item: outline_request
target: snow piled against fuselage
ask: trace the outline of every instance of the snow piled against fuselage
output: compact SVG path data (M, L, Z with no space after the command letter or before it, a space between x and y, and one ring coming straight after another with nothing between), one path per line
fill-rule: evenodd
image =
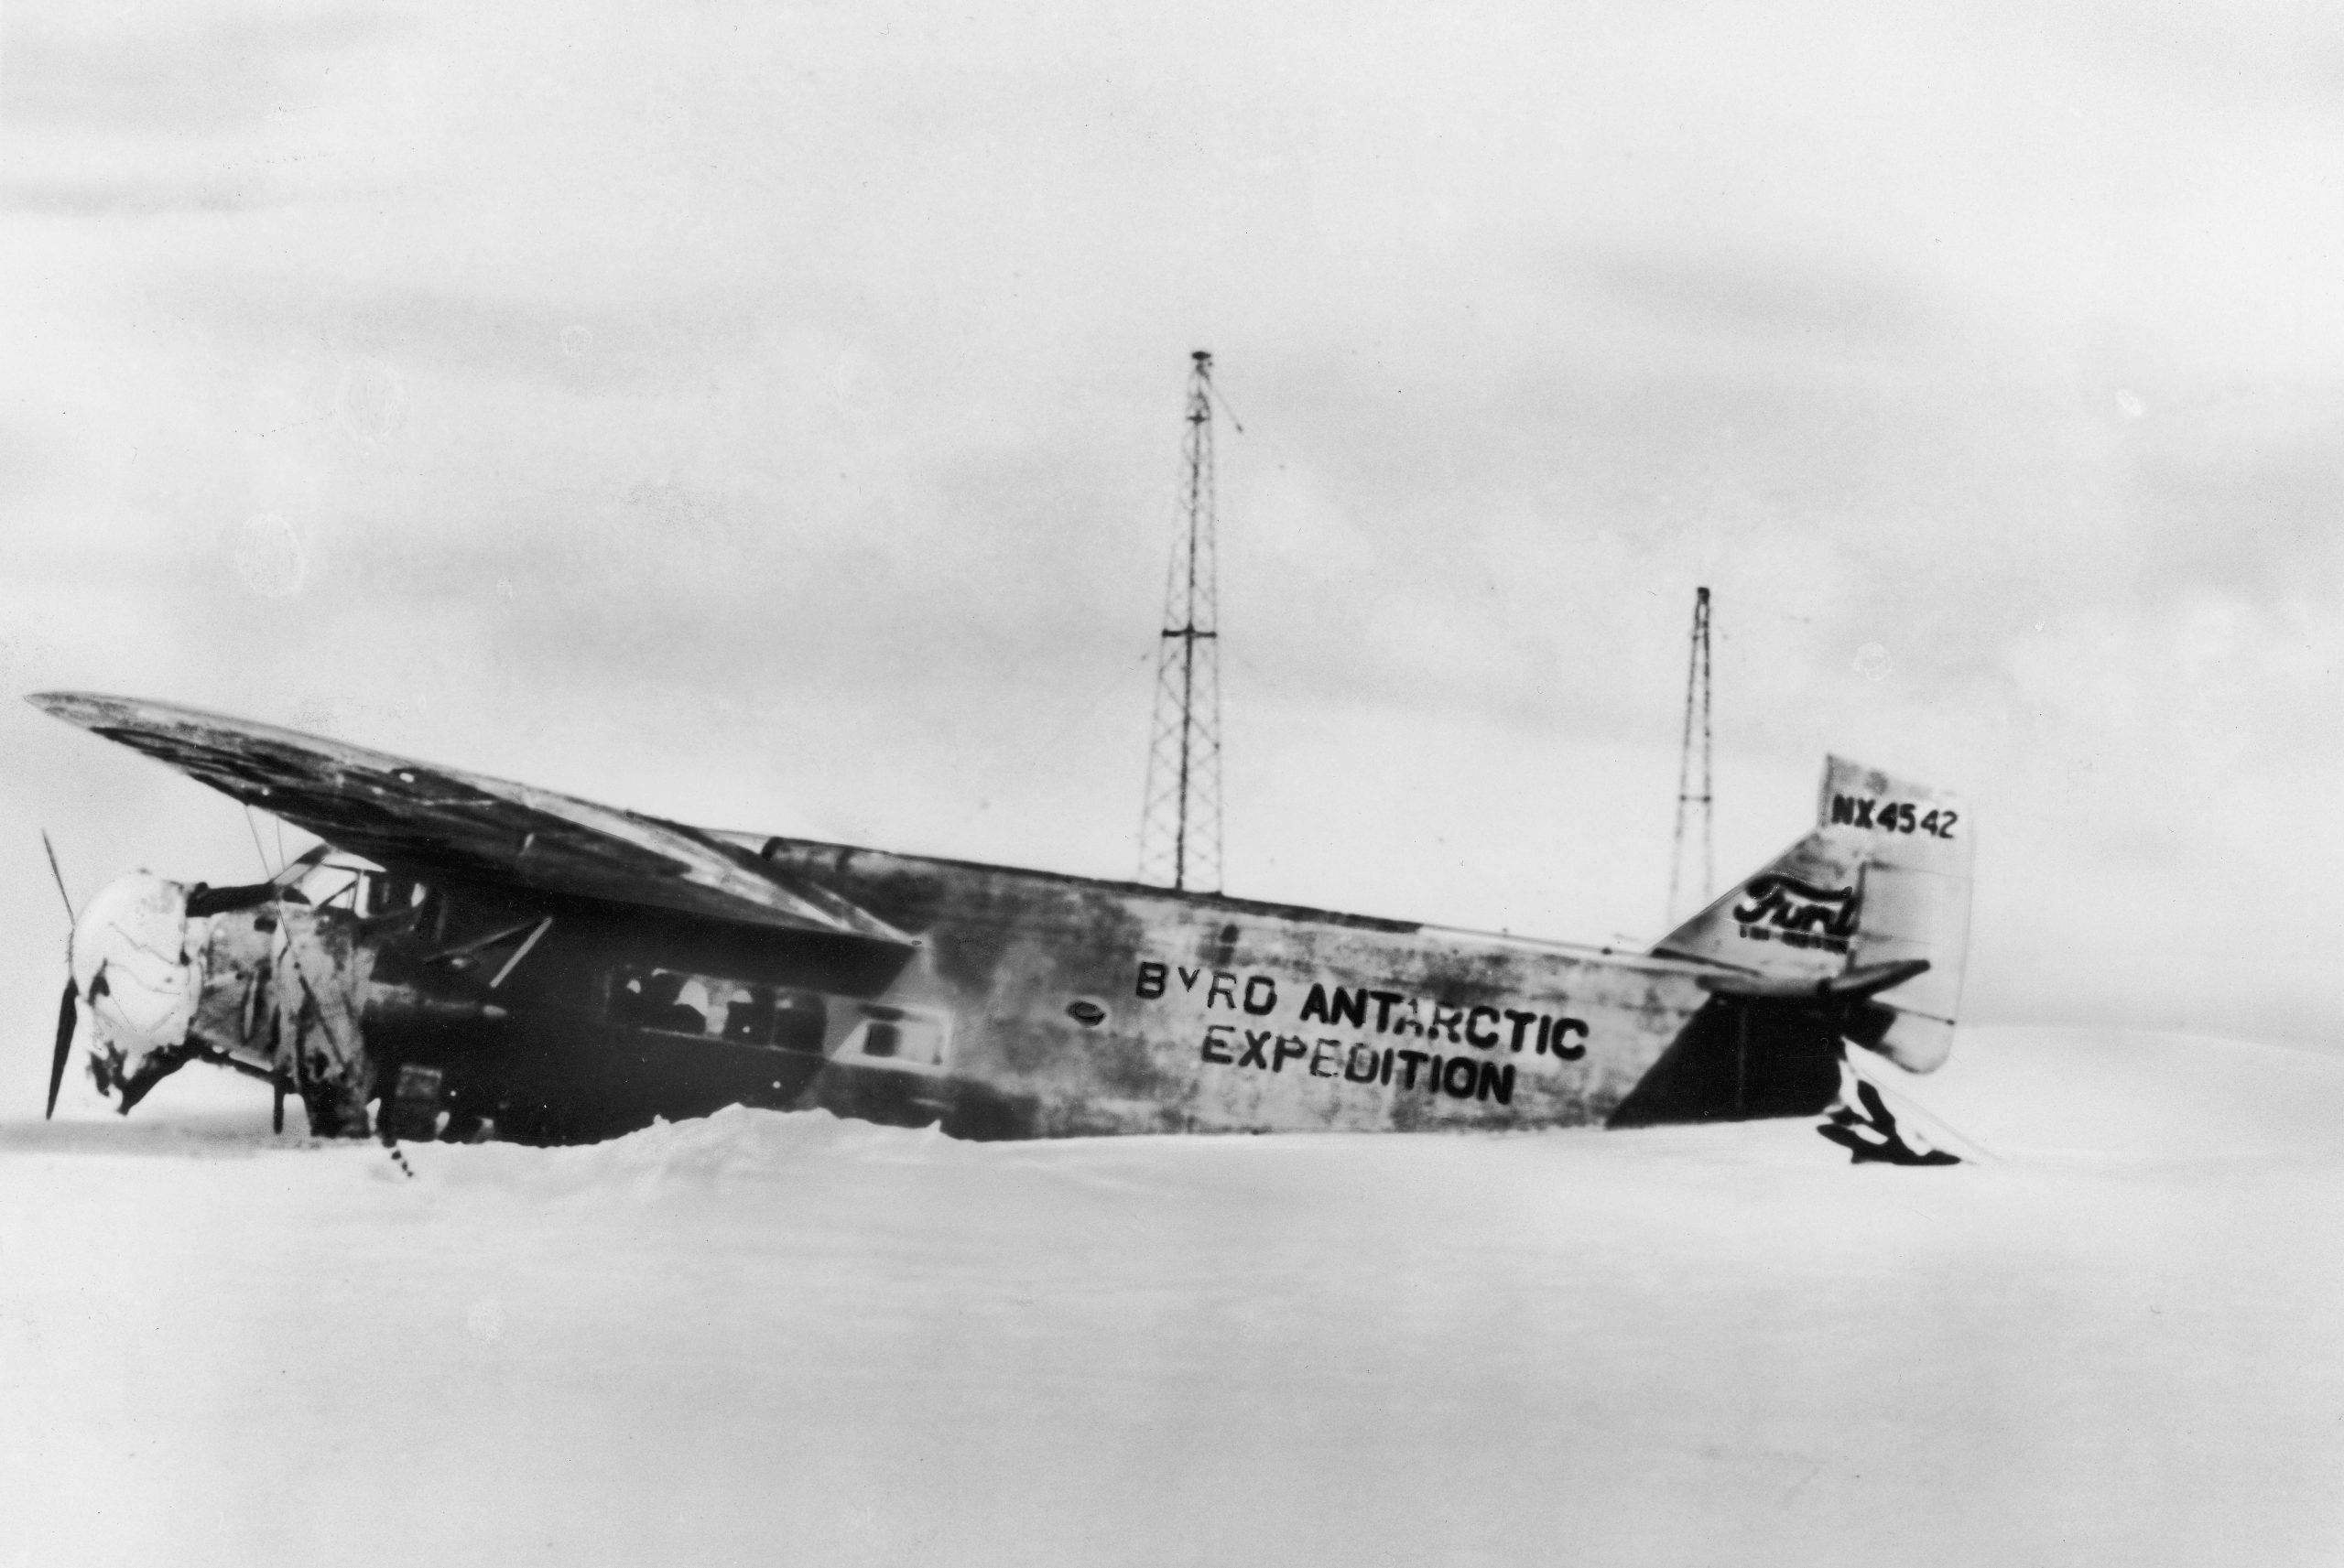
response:
M674 1123L660 1121L649 1129L599 1144L542 1150L496 1143L414 1150L437 1180L458 1185L509 1184L539 1195L608 1189L648 1195L670 1185L704 1190L735 1183L776 1182L799 1175L810 1161L830 1165L916 1165L931 1169L948 1165L957 1157L981 1156L979 1147L946 1137L933 1129L906 1130L840 1118L827 1111L779 1112L735 1106L701 1119Z
M2316 1052L2069 1030L1970 1030L1944 1073L1900 1086L1999 1158L1947 1171L1855 1168L1802 1123L1501 1136L1335 1135L977 1145L828 1117L734 1110L583 1149L452 1146L271 1145L264 1097L169 1132L150 1120L0 1130L0 1562L374 1563L392 1550L441 1563L2326 1563L2344 1540L2332 1479L2344 1457L2344 1375L2331 1325L2343 1299L2344 1065Z

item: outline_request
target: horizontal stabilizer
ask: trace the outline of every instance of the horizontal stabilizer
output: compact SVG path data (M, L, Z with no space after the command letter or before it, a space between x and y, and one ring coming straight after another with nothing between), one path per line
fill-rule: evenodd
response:
M1698 982L1713 994L1755 1000L1780 1000L1823 999L1839 1000L1861 1000L1915 978L1932 968L1927 958L1916 958L1850 968L1839 974L1813 981L1738 974L1704 975Z

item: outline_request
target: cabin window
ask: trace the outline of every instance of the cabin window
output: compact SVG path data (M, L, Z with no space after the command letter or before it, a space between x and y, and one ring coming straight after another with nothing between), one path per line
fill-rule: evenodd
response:
M866 1002L860 1010L863 1016L842 1044L839 1054L841 1058L856 1058L917 1071L942 1071L949 1060L949 1027L945 1014Z
M671 1033L699 1035L710 1033L707 986L700 978L668 969L641 968L623 971L614 976L609 1008L610 1021L626 1026Z
M819 1054L826 1032L826 1000L817 993L648 967L622 968L613 974L607 1015L612 1023L665 1033L722 1039L730 1043Z
M822 1051L826 1031L826 1007L821 996L805 992L785 992L777 1010L773 1043L777 1047L818 1054Z

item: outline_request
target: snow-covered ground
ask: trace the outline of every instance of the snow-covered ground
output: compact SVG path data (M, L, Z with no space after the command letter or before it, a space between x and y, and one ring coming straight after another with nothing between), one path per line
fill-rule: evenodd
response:
M379 1146L271 1146L264 1101L186 1074L134 1119L0 1126L0 1563L1013 1563L2323 1564L2344 1561L2344 1059L2236 1043L2050 1030L1969 1030L1948 1068L1910 1092L2001 1158L1949 1170L1855 1167L1802 1123L1486 1138L1336 1136L972 1145L827 1118L735 1111L593 1148L407 1147L411 1178Z

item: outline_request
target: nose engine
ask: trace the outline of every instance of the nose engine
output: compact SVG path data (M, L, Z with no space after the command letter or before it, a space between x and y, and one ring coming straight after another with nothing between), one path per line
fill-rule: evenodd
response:
M51 1112L77 1027L85 1027L91 1078L126 1112L164 1078L190 1061L210 1061L271 1082L279 1093L299 1096L314 1136L363 1136L367 1132L381 1065L375 1036L401 1061L417 1044L505 1018L477 978L422 949L406 920L370 921L351 910L312 905L287 878L238 887L192 886L138 871L101 889L77 917L68 951L71 979L62 1003L48 1099Z
M141 871L121 877L98 892L76 921L69 953L71 980L52 1067L50 1108L73 1034L75 1000L86 1023L91 1078L127 1112L162 1079L190 1061L211 1060L300 1094L314 1130L327 1135L364 1132L373 1076L363 1028L374 953L359 940L355 915L311 907L298 892L273 882L220 889L185 884Z
M71 934L69 958L72 987L89 1020L91 1072L101 1089L120 1094L125 1111L158 1081L201 1050L189 1039L205 982L202 947L190 942L186 885L140 871L120 877L99 892L81 913ZM60 1066L68 1040L61 1032Z

